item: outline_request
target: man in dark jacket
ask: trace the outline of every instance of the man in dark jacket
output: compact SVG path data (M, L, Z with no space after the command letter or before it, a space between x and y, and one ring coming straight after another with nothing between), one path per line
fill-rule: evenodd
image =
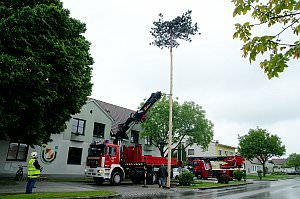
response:
M166 188L166 178L168 177L168 173L165 166L163 165L165 164L162 164L159 169L158 171L159 187L163 186L161 187Z

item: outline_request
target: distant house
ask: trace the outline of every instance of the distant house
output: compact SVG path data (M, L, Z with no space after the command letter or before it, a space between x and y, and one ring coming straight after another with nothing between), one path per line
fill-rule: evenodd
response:
M208 146L208 148L207 149L203 149L202 147L195 144L191 146L187 147L186 151L187 153L187 157L198 157L217 156L232 156L236 154L236 147L222 144L219 143L219 141L212 141Z
M289 168L285 167L285 165L287 161L287 159L283 159L285 158L281 159L273 159L269 160L269 164L270 164L272 168L272 172L277 172L286 173L290 174L288 173L295 173L295 168Z
M262 171L263 169L262 165L261 164L258 159L254 158L254 159L250 161L248 160L245 161L245 166L246 172L247 174L251 174L256 175L257 173L257 171Z

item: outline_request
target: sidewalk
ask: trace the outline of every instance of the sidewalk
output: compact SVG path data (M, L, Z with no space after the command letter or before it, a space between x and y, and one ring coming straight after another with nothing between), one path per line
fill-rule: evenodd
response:
M111 186L110 184L96 185L93 183L68 182L54 182L40 181L36 183L36 188L32 191L37 193L46 192L72 192L89 191L104 190L108 190L116 192L120 194L120 198L136 198L143 197L147 196L168 195L175 192L179 192L192 191L189 189L178 188L164 189L158 188L158 185L148 185L145 187L142 185L138 185L130 183L126 183L126 182L119 186ZM23 193L25 192L26 182L25 181L19 182L15 185L6 185L0 186L0 194L4 194Z

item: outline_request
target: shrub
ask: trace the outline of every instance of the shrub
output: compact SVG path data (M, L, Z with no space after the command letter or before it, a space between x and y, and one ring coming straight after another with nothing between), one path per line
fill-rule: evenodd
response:
M218 173L216 177L217 177L218 183L220 183L225 184L223 183L228 184L229 180L230 182L230 177L225 173Z
M239 169L237 171L236 169L233 173L233 177L239 181L243 180L241 179L244 178L245 180L245 174L246 176L245 172Z
M179 175L179 184L183 186L190 186L193 181L194 175L192 172L188 171L184 171L183 173Z
M257 171L259 179L261 180L262 179L262 175L263 171L261 170L259 170Z

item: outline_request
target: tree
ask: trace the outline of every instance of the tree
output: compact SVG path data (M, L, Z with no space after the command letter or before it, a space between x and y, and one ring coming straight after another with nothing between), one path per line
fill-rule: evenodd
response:
M256 129L250 129L248 133L246 135L239 137L239 153L245 158L251 161L256 157L261 164L263 168L263 174L265 177L265 164L268 160L270 158L274 156L282 156L285 152L285 147L282 143L280 139L277 135L270 135L267 131L267 130L257 127Z
M0 78L1 82L0 109L0 115L1 119L0 128L0 137L11 141L27 143L31 145L38 144L49 141L52 133L59 133L65 129L65 122L71 118L71 114L79 112L81 107L86 103L87 96L91 94L92 83L91 82L91 75L93 59L90 57L89 50L90 44L83 35L86 29L85 24L69 16L69 11L63 8L62 3L58 0L8 0L0 2L0 29L2 30L0 36L0 61L1 69Z
M193 102L185 102L181 105L178 101L174 100L173 105L173 115L174 119L172 135L172 140L173 150L177 150L181 143L185 148L194 144L200 145L205 149L211 141L213 137L213 125L210 121L205 118L205 111L198 105ZM152 145L158 148L160 152L162 157L167 156L168 134L168 115L169 111L168 98L164 95L161 100L158 102L156 104L147 115L147 119L141 124L143 129L142 136L150 138Z
M299 166L300 168L300 154L293 153L291 154L290 154L286 163L286 166L290 167L294 167L295 168L295 172Z
M271 0L267 1L257 0L233 0L235 7L233 14L233 16L251 14L252 22L246 22L242 24L238 23L234 25L236 30L233 37L242 40L244 44L242 49L244 58L249 56L250 63L256 60L258 54L266 54L270 57L260 62L260 66L267 75L269 79L274 77L278 77L278 73L283 72L286 67L288 67L288 62L292 59L298 60L300 55L300 43L299 39L300 27L300 2L297 0ZM256 31L260 29L264 29L264 32Z

